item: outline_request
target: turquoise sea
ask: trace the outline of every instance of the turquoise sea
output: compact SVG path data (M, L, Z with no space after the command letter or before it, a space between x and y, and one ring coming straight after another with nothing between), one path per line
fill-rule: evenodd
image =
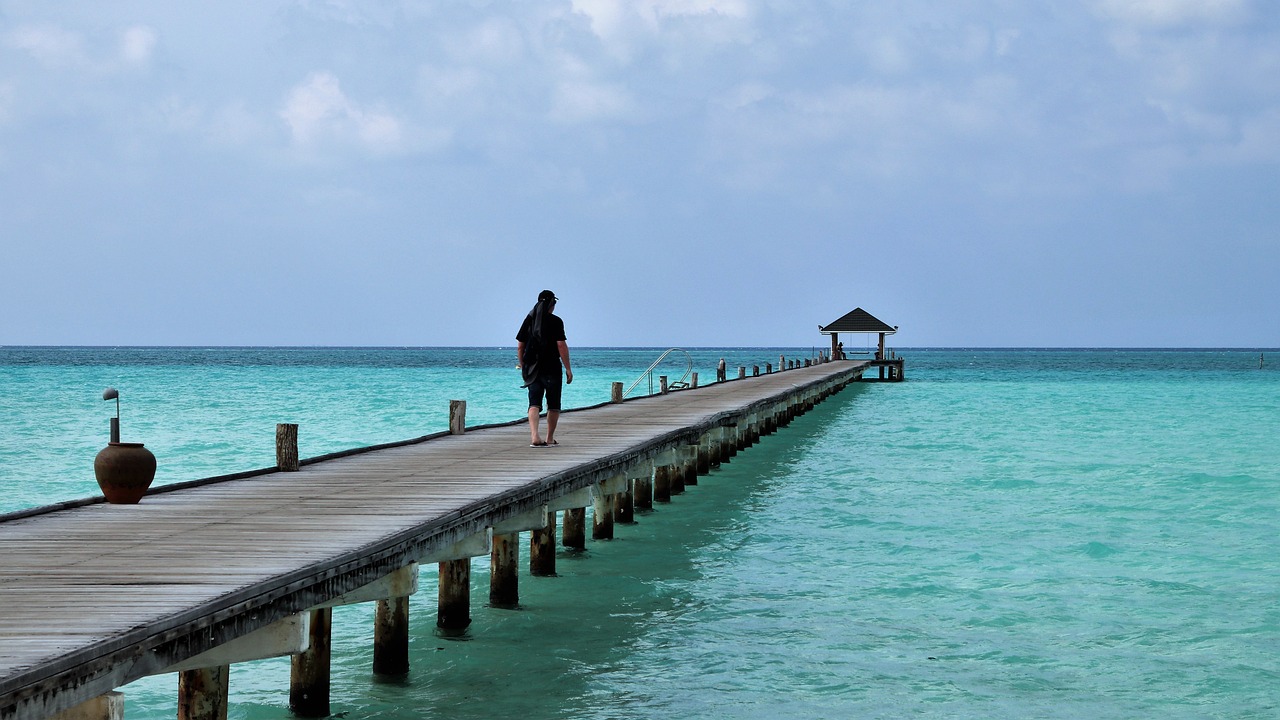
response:
M464 639L442 638L434 630L435 571L425 568L413 604L412 673L399 681L371 677L372 606L340 607L334 617L333 714L346 718L1272 718L1280 715L1280 351L1242 350L1113 350L905 349L907 383L853 385L666 503L581 553L561 552L557 578L520 577L521 609L487 608L487 558L473 561L473 623ZM158 484L272 466L276 422L299 422L303 457L445 430L449 399L467 399L469 424L518 420L525 410L512 348L0 348L0 513L96 494L91 465L116 407L100 399L108 385L121 390L123 440L145 442L159 460ZM633 381L661 350L588 348L574 350L575 382L565 393L569 407L605 402L611 381ZM276 659L232 667L231 718L288 718L289 661ZM176 678L169 674L124 687L129 719L175 717ZM690 351L704 385L720 356L733 368L810 355L812 349L709 348ZM659 371L678 378L684 366L672 360Z

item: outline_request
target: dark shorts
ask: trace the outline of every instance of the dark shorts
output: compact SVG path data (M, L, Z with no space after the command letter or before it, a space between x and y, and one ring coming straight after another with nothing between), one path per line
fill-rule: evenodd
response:
M528 387L529 407L536 407L542 410L543 398L545 394L548 411L561 411L562 377L558 372L556 375L540 376L533 381Z

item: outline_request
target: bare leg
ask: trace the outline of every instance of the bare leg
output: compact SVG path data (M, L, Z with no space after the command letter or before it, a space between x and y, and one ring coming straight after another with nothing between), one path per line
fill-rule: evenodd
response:
M551 444L554 438L555 431L558 421L559 411L553 411L549 410L547 414L547 443Z
M542 442L539 436L539 422L540 408L535 406L529 408L528 414L531 436L531 444L539 444ZM549 434L554 426L550 419L549 414Z

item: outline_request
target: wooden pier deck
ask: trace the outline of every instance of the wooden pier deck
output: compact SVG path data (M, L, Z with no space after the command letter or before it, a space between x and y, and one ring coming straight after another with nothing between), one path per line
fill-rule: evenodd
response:
M307 465L298 470L148 494L139 505L91 504L0 522L0 720L45 718L145 676L167 671L185 660L368 585L414 563L479 554L458 551L459 544L548 509L590 506L592 493L619 492L618 481L641 477L719 444L741 444L754 432L771 429L860 376L867 362L830 362L562 414L557 448L530 449L526 424L493 427Z

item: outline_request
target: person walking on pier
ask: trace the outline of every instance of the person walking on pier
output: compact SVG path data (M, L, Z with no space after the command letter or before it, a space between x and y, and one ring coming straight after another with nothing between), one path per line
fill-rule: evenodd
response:
M518 365L521 369L524 387L528 388L529 405L530 447L554 446L558 444L554 437L561 408L562 380L566 384L571 384L573 377L563 321L552 313L558 300L551 290L543 290L538 297L538 302L525 318L516 336L517 344ZM545 440L539 434L539 420L545 394L547 409L547 430Z

